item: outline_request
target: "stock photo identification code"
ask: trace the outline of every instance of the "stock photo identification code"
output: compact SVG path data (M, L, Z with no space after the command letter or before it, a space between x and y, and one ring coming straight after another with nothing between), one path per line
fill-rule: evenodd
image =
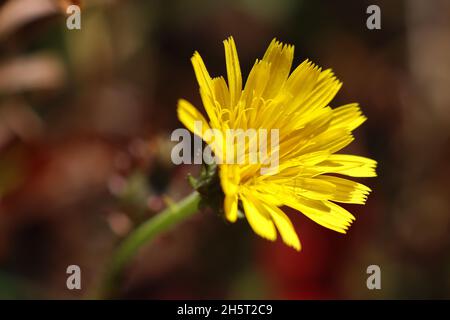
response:
M268 315L272 314L273 310L272 305L270 304L224 304L209 306L190 306L187 304L177 307L177 315L195 315L202 316L207 319L211 315Z

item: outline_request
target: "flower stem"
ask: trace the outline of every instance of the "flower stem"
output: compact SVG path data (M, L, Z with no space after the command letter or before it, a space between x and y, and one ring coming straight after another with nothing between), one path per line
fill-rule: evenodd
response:
M114 298L117 288L122 279L122 272L127 263L133 258L141 246L149 242L156 236L181 221L197 212L200 199L200 195L195 191L177 204L172 205L160 213L140 225L125 238L114 254L100 289L100 298Z

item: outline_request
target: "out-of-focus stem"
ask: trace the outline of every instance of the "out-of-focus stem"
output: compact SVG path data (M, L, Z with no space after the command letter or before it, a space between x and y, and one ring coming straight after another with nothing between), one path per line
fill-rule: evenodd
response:
M139 226L127 236L115 252L111 261L105 277L100 289L99 296L96 298L105 299L114 298L118 287L121 282L123 269L127 264L136 254L139 249L143 245L148 243L157 235L175 225L198 211L200 196L197 192L194 192L176 204L172 205L160 213L145 222Z

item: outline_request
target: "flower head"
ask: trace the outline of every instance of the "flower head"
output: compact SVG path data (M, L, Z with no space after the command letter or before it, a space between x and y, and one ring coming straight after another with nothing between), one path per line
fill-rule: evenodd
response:
M352 131L366 120L356 102L332 109L329 104L343 84L336 78L331 70L323 70L306 59L290 73L294 52L293 45L284 45L274 39L270 44L262 59L256 61L244 86L235 42L231 37L224 41L227 76L227 82L223 77L211 78L199 53L195 52L191 60L200 89L200 93L209 121L191 104L184 99L178 102L178 117L183 124L209 144L218 158L220 182L225 196L224 210L227 220L235 222L241 210L255 233L269 240L275 240L278 232L285 243L299 251L302 246L290 220L280 207L287 206L296 209L320 225L344 234L355 217L336 203L364 204L370 189L364 185L339 176L362 177L375 177L376 161L364 157L336 153L354 141ZM233 139L226 139L225 134L212 136L206 132L212 129L222 134L231 129L277 130L279 136L270 138L272 146L263 160L276 154L277 168L262 174L261 168L268 162L228 161L226 155L238 150L248 160L251 156L249 146L243 147Z

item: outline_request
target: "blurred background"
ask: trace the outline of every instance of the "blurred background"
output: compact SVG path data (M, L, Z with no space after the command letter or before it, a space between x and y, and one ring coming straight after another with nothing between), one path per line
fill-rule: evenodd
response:
M55 0L0 0L0 298L76 299L84 297L97 286L114 248L131 229L191 191L185 175L198 173L198 166L174 166L170 160L170 133L181 126L176 117L176 100L183 96L201 108L197 84L189 60L194 50L200 51L212 75L226 74L222 40L233 34L245 77L256 59L262 56L272 37L295 45L295 65L308 58L325 68L331 67L344 84L331 106L358 101L369 120L356 131L357 140L347 150L379 160L378 178L361 180L374 190L365 206L347 206L358 218L345 236L321 227L297 212L289 211L304 247L300 254L279 242L271 243L255 236L244 220L232 225L206 209L146 246L127 268L119 298L178 298L369 299L450 298L450 166L450 2L446 0L364 1L250 0L219 1ZM82 267L82 291L66 289L66 267L74 263ZM81 4L81 30L66 29L66 7L71 4ZM366 29L367 9L372 3L381 6L381 30ZM368 290L366 268L373 264L380 265L382 290Z

